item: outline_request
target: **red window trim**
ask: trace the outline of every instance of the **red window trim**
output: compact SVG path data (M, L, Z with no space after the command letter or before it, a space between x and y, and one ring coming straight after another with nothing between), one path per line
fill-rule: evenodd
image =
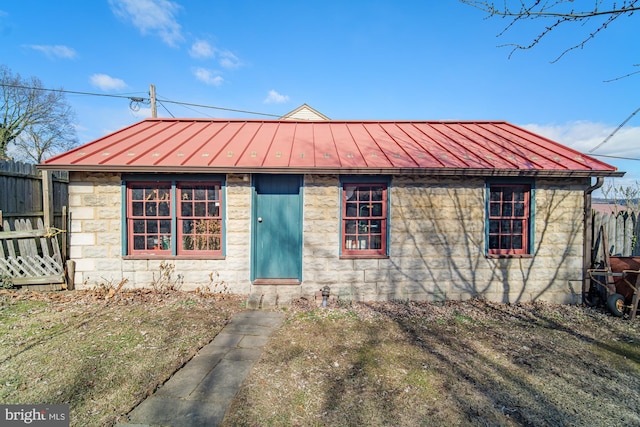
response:
M387 250L388 196L388 184L379 182L344 182L342 186L341 238L341 258L386 258ZM357 208L358 213L354 216L348 216L348 205L356 202L358 207L362 204L359 200L351 201L347 200L347 190L354 187L357 189L364 187L382 187L381 201L375 201L375 203L381 203L381 216L375 216L371 215L371 207L369 216L359 216L359 208ZM359 221L366 221L370 224L371 221L380 221L380 232L372 232L370 226L365 230L359 230ZM369 246L372 240L372 236L380 236L380 248L372 249L365 247ZM358 228L353 232L347 232L347 221L355 221ZM353 242L357 245L362 245L366 248L358 247L347 247L347 241ZM368 200L371 206L374 201Z
M512 184L497 183L489 185L488 206L487 236L489 240L487 243L488 253L488 257L503 256L516 256L529 255L530 251L529 236L531 224L530 202L531 200L531 185L527 184ZM503 201L504 188L509 188L513 190L521 190L524 194L523 201L523 215L519 216L515 214L515 210L512 205L511 215L503 215L503 206L510 202L515 206L515 201ZM491 248L490 246L492 237L497 237L499 243L502 236L520 236L522 240L521 248ZM491 231L491 221L509 221L511 229L515 222L521 221L522 225L522 231L518 233L512 232L502 233L501 230L494 232ZM492 200L491 196L496 188L500 188L501 199L497 202ZM500 206L499 210L501 215L492 215L492 204Z
M169 181L143 181L127 181L126 186L126 202L127 258L136 259L148 258L150 256L162 258L207 259L223 259L224 231L222 189L222 181L176 181L175 186L175 194L173 190L173 184ZM181 249L182 229L182 222L186 217L181 216L180 203L175 202L181 198L181 187L190 185L204 185L210 187L217 187L218 216L208 218L220 220L220 250L187 250ZM133 190L140 187L169 189L169 216L145 216L133 216ZM171 224L169 233L158 233L159 238L165 234L169 236L169 247L165 249L138 249L134 249L134 237L142 235L149 236L148 232L134 234L134 220L147 219L170 220ZM172 254L172 242L176 249L176 254ZM173 200L173 193L177 200Z
M148 233L146 229L146 221L151 220L164 221L168 220L171 221L171 183L167 182L132 182L127 184L127 237L128 253L132 255L146 254L161 255L171 255L171 247L170 242L167 249L160 249L160 243L161 237L167 233L160 233L158 224L158 233ZM143 211L143 215L137 216L133 214L134 211L133 206L134 202L148 203L141 200L133 200L132 190L142 187L157 189L164 189L168 190L169 198L166 200L160 200L157 202L169 202L169 215L146 215ZM157 234L158 246L154 249L135 249L134 242L136 236L144 236L145 242L149 236L152 236ZM134 223L138 220L145 221L145 233L134 233ZM169 236L169 243L171 240L171 228L168 234Z
M222 209L222 187L221 182L184 181L179 181L176 185L176 197L179 202L176 207L177 235L177 255L195 256L202 255L222 255L223 232ZM184 221L191 219L211 219L219 221L219 225L220 229L218 233L210 233L206 235L219 235L219 249L215 250L202 250L192 249L194 250L183 249L181 243L184 236L183 227ZM214 216L198 216L194 215L190 216L182 216L182 194L183 188L188 186L198 186L217 187L217 198L212 200L206 199L201 201L206 203L213 202L218 202L218 215Z

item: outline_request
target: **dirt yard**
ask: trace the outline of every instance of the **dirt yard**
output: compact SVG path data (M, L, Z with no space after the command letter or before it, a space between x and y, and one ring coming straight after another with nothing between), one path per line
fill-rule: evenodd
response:
M225 426L428 426L438 425L503 426L640 426L640 321L623 320L593 309L543 304L504 305L474 300L439 304L401 303L354 304L321 309L309 304L298 304L288 311L286 321L245 383L225 419Z
M436 425L511 426L640 426L640 320L617 319L595 309L543 304L503 305L474 300L439 304L403 303L335 304L324 310L304 300L287 309L284 325L276 332L234 401L224 421L225 426L428 426ZM117 293L107 289L44 294L0 291L0 403L70 403L72 426L103 426L126 420L124 416L215 336L235 313L245 309L243 296L138 290Z

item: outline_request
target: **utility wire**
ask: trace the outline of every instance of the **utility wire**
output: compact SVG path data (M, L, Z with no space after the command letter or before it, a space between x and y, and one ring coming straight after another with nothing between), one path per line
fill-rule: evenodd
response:
M640 158L635 158L620 156L607 155L597 154L590 154L590 156L597 157L601 157L617 159L625 160L640 161Z
M589 149L589 153L591 153L609 141L626 123L640 111L640 107L637 109L632 113L608 136L599 144L590 150Z
M0 83L0 86L34 90L57 92L70 94L109 97L116 98L123 98L135 102L149 103L151 98L145 97L137 97L125 95L106 94L58 89L43 88L9 84L4 83ZM273 114L237 109L190 103L175 101L164 99L163 102L170 103L178 105L195 107L213 109L232 112L273 117L280 118L282 115Z

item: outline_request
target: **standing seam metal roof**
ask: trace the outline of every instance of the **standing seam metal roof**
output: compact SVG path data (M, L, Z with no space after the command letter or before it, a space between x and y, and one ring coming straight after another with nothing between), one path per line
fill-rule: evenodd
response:
M313 173L332 172L355 173L468 173L484 175L501 174L569 174L587 176L622 176L616 168L555 142L508 123L497 121L323 121L208 119L147 119L45 161L39 166L43 169L176 172L180 171L297 172Z

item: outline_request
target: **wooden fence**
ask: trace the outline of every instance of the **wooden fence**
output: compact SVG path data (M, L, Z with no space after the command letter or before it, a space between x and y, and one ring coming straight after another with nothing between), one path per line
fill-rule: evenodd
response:
M42 218L45 226L54 226L61 229L66 229L62 219L64 207L68 205L68 172L60 172L38 171L35 165L5 160L0 160L0 210L2 214L1 225L5 219L11 224L17 219L30 218L33 227L37 227L37 217Z
M35 165L0 159L0 285L33 286L44 289L58 289L69 281L65 276L65 266L67 255L67 244L68 216L66 210L68 203L68 172L39 171Z
M640 222L638 217L640 213L628 210L624 210L616 213L609 213L593 212L593 240L592 259L595 265L603 261L603 248L612 256L640 256ZM603 242L603 228L607 237L607 243Z

